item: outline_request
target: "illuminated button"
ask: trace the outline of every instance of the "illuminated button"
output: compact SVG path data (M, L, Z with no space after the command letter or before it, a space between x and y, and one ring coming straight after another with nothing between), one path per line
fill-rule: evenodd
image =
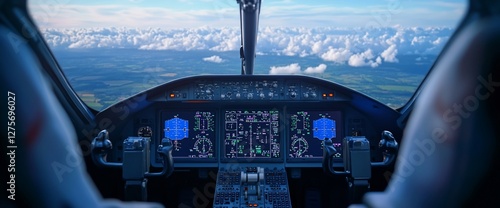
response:
M324 93L322 95L323 99L326 99L327 95L328 94Z
M334 93L329 93L328 95L329 97L333 97L334 95Z
M175 94L174 93L170 93L169 97L171 98L175 98Z

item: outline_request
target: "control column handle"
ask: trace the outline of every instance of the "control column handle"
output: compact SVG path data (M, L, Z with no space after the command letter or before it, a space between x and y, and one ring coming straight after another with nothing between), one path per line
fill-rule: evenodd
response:
M334 155L338 152L335 148L331 139L325 139L323 142L323 158L322 165L325 172L331 174L336 175L345 176L349 175L349 171L338 171L334 170L333 165L333 161Z
M164 138L163 137L162 142L158 147L157 153L161 156L162 160L163 168L161 172L155 173L145 173L145 177L156 177L161 176L168 177L172 174L174 169L172 153L173 147L173 145L170 139Z
M122 163L108 162L107 162L105 158L108 153L112 150L112 144L110 140L109 139L109 134L107 130L103 130L98 133L98 134L93 140L91 144L91 156L93 161L97 166L104 167L109 167L120 168L124 165Z
M382 162L372 162L371 165L373 167L386 167L391 165L394 163L398 150L398 144L393 135L390 131L383 131L381 135L381 139L379 143L379 148L383 151L383 155L384 159Z

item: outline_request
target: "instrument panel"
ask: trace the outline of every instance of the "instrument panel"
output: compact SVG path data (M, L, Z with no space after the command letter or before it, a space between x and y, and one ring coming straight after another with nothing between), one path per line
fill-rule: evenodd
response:
M173 149L172 155L177 162L215 162L219 156L221 162L283 162L285 159L290 162L321 161L323 154L322 142L326 139L331 139L339 152L335 158L342 159L341 139L343 134L341 111L301 110L285 111L274 108L270 110L263 109L206 111L200 110L161 110L160 115L160 127L162 134L156 137L159 142L164 138L172 139Z
M347 136L366 136L374 147L372 153L372 160L382 159L381 153L375 150L383 130L392 130L397 135L400 131L394 122L399 115L395 110L358 92L332 82L312 77L296 75L281 75L271 76L259 75L245 76L235 75L209 76L190 77L172 81L143 92L114 105L98 114L98 120L108 119L113 128L108 128L113 144L118 144L107 157L111 161L120 161L123 153L120 144L126 137L133 136L151 137L151 147L156 148L163 138L171 139L174 146L173 154L175 167L219 167L221 163L282 163L287 167L321 167L323 152L322 142L326 139L331 139L338 152L334 158L342 167L342 139ZM151 155L152 166L161 167L161 161L156 149L152 149Z

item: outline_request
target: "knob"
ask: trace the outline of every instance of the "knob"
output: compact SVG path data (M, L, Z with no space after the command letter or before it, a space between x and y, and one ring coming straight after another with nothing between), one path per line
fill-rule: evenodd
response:
M309 96L309 94L308 93L304 93L303 97L304 95L304 98L308 98Z
M265 94L264 93L260 93L259 96L261 98L265 98Z
M236 93L235 97L236 95L236 99L237 97L238 99L242 96L241 95L240 93Z
M224 99L226 95L225 94L221 94L221 98Z
M296 92L291 92L290 95L291 98L295 98L296 96Z
M277 88L278 87L277 83L273 83L272 87L275 88Z
M312 98L314 98L318 95L314 92L312 92L311 95Z
M209 95L213 94L213 91L210 89L206 89L206 93Z
M248 93L247 96L248 99L252 99L253 97L253 93Z
M268 96L272 98L274 94L273 92L269 92L268 95Z

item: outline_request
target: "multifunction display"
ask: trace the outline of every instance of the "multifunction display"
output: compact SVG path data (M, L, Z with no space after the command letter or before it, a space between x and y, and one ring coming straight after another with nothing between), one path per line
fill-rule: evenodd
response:
M341 113L337 111L292 111L289 115L289 136L288 145L289 147L288 158L323 158L323 141L326 139L332 139L333 142L339 153L334 157L341 157L341 136L340 138L341 130Z
M181 112L177 111L167 112L165 111L161 113L161 118L163 126L163 137L172 140L174 148L172 154L174 158L215 158L215 113L211 111L183 111Z
M280 146L279 123L279 111L275 110L226 110L224 116L224 148L223 146L224 156L226 159L237 158L280 158Z

